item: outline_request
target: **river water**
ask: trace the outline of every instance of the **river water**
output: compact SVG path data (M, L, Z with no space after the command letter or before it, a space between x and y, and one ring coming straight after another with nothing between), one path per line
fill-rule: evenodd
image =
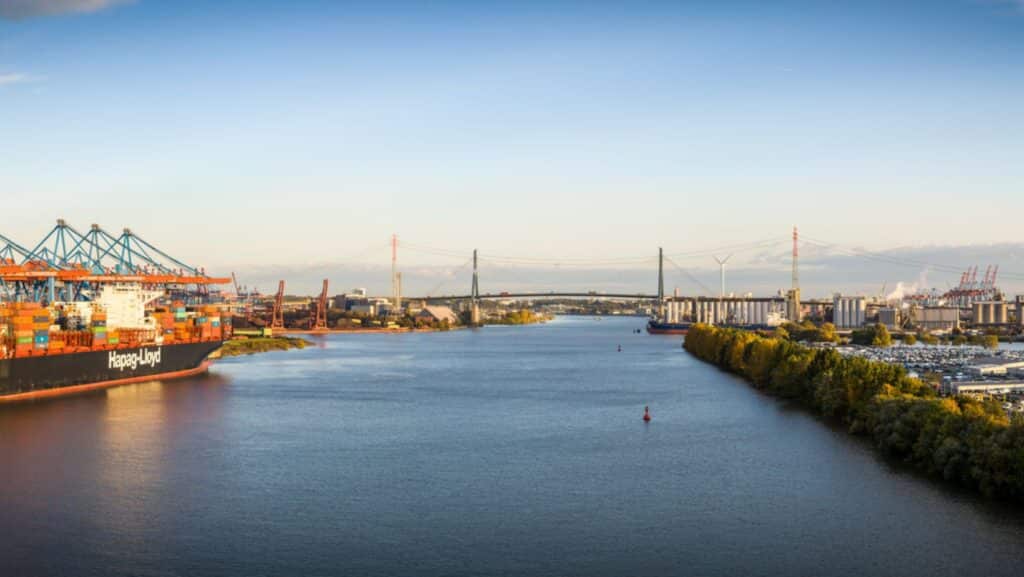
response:
M124 387L60 400L0 409L0 575L250 576L267 575L760 575L943 576L1024 574L1024 512L921 477L874 454L864 443L685 354L677 338L633 334L641 319L571 318L542 325L430 334L330 336L309 349L219 361L206 377ZM651 406L652 423L641 422L644 405Z

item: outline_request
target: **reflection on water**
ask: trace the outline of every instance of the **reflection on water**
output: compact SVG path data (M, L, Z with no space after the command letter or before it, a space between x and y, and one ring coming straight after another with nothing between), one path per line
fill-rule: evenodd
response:
M1017 575L1024 559L1024 513L932 481L876 455L865 443L684 354L677 338L632 334L642 320L606 318L602 323L572 318L541 326L401 335L336 335L316 338L317 347L219 361L209 375L177 381L135 385L31 405L0 407L0 575L619 575L643 573L713 575ZM648 404L655 419L647 426L639 419Z

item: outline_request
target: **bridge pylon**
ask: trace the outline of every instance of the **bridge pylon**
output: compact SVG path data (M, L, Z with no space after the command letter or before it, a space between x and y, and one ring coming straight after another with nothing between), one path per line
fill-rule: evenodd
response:
M478 265L477 253L477 249L474 249L473 254L473 271L471 293L471 316L470 320L472 325L479 325L481 320L480 316L479 299Z
M660 319L664 319L664 305L665 301L664 294L664 285L663 262L664 258L663 253L663 248L659 246L658 269L658 289L657 293L658 307L658 315Z

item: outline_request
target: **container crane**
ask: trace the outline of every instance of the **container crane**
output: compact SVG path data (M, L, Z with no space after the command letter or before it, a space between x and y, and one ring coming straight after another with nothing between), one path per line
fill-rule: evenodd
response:
M311 330L327 330L327 309L328 279L324 279L321 292L316 301L312 304L310 313L310 320L309 325Z
M60 218L55 227L31 249L0 235L0 297L9 300L24 300L46 302L57 300L91 300L104 283L138 283L147 288L166 289L169 298L195 302L207 301L210 296L209 285L227 284L230 279L209 277L203 269L187 265L144 240L127 228L116 238L94 223L86 233L82 233Z
M270 329L284 329L283 310L283 304L285 285L285 281L280 279L279 283L278 290L275 296L272 312L271 320Z

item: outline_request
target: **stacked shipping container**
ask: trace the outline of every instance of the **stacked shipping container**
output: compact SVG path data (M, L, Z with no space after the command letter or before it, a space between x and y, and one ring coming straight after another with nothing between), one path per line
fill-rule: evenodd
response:
M87 324L72 310L46 308L35 302L22 303L0 303L0 358L71 352L87 349L98 349L153 344L221 340L230 335L229 325L223 322L219 306L203 305L189 313L183 303L175 302L169 307L157 308L148 314L155 324L154 329L118 328L108 326L106 311L99 305L92 305Z

